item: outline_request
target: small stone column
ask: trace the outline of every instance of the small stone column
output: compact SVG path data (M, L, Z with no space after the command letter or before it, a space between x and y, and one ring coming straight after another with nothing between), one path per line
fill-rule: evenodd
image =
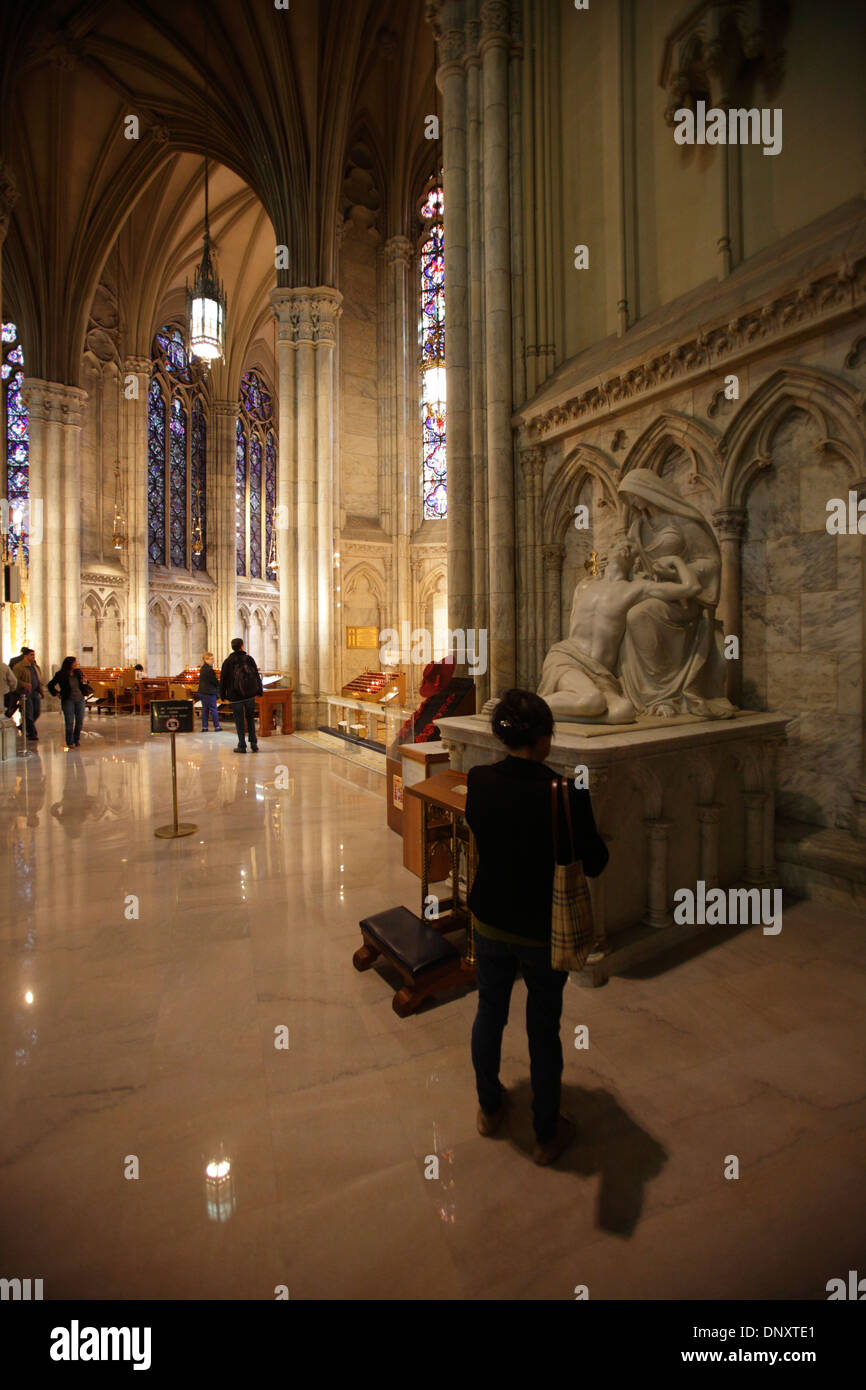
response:
M418 477L417 444L417 403L419 386L415 355L409 348L417 314L415 289L411 277L414 261L414 246L408 238L400 235L389 239L383 247L385 275L384 330L388 400L389 409L385 412L385 474L381 490L382 522L392 539L393 569L384 626L394 626L399 632L401 620L412 620L409 544L413 526L413 500L409 490Z
M743 798L746 809L744 881L749 886L762 886L765 882L764 874L765 858L765 815L768 797L765 791L744 791Z
M123 655L126 663L147 665L148 639L149 560L148 545L148 408L152 363L148 356L127 356L123 364L124 378L121 388L124 472L124 490L127 501L127 533L126 560L128 581L126 623L126 648Z
M668 851L670 831L674 822L666 818L647 818L644 822L647 834L648 863L647 868L647 911L645 919L646 925L660 929L669 926L673 920L668 901Z
M713 520L720 543L722 558L720 597L717 611L723 623L725 636L736 635L740 644L739 660L726 660L726 693L729 700L736 705L741 703L743 658L742 647L741 571L741 546L745 528L746 514L743 508L724 508L713 513Z
M37 653L37 661L45 674L80 647L80 443L87 393L77 387L25 377L21 394L29 416L30 450L30 586L28 609L28 643ZM43 524L38 523L40 506Z
M544 613L544 652L548 651L552 645L560 640L561 612L561 573L564 548L563 544L548 544L543 547L544 581L543 609Z
M515 684L515 622L514 479L512 425L511 261L510 252L508 79L511 47L511 9L500 0L482 0L481 19L483 179L483 232L485 263L485 343L487 426L487 487L489 554L490 689L495 693Z
M448 466L447 550L448 560L448 628L466 631L473 625L471 449L469 331L468 221L467 98L465 64L465 6L462 0L442 0L430 7L438 53L437 86L443 98L441 119L445 209L447 228L448 319L445 340L447 392ZM458 674L467 674L465 665L457 668Z
M520 456L525 478L526 508L523 539L524 553L524 567L527 583L525 603L525 626L523 636L526 648L525 665L530 674L530 681L537 683L545 654L544 605L540 576L539 554L541 547L541 483L545 461L544 446L533 446L523 450Z
M719 887L718 862L719 830L721 806L717 804L706 804L696 806L700 829L699 872L700 878L704 881L707 889Z

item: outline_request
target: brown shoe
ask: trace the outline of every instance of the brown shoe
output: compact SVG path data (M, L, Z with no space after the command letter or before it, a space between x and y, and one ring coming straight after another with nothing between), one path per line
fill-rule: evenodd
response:
M485 1137L490 1137L499 1129L507 1109L508 1101L508 1093L503 1087L500 1108L490 1116L479 1107L477 1114L477 1127L479 1134Z
M556 1132L553 1138L545 1144L536 1143L533 1153L533 1161L540 1166L550 1166L576 1138L577 1134L576 1126L564 1116L560 1115L558 1119Z

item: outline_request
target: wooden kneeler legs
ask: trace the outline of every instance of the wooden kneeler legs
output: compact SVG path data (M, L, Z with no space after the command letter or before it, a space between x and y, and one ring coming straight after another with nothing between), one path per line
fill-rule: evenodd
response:
M398 907L361 920L360 925L364 944L353 954L353 964L358 971L369 969L380 956L394 966L406 983L395 993L392 1003L393 1010L402 1018L414 1012L425 999L451 988L458 983L473 983L475 976L474 964L466 963L455 946L443 934L449 930L456 930L463 924L450 918L443 919L435 929L405 907Z

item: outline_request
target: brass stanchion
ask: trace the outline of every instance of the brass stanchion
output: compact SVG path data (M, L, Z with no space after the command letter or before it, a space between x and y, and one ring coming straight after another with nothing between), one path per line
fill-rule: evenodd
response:
M173 824L156 828L153 834L160 838L173 838L182 837L195 832L198 827L193 823L178 823L177 779L176 774L176 735L173 729L170 734L171 742L171 764L172 786L173 816Z

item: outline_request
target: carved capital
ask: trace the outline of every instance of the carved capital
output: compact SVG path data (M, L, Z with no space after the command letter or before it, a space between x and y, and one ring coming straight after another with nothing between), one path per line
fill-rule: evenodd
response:
M306 343L333 345L336 339L336 324L341 313L342 297L340 291L324 286L298 288L278 287L270 293L271 303L279 325L278 333L279 341L295 345Z
M558 571L561 565L564 554L564 546L561 544L549 544L542 547L543 559L545 567L549 570L554 571Z
M744 508L724 508L713 512L713 523L720 540L741 542L745 532L746 522L746 513Z
M483 0L481 11L481 48L482 52L492 43L500 43L510 47L511 39L511 9L509 0Z
M544 445L534 445L522 450L519 457L527 479L539 479L543 473L546 459L546 450Z
M36 420L67 425L78 428L83 424L88 395L85 390L60 383L48 382L34 378L25 378L22 387L22 399L31 421Z
M129 355L123 359L123 370L125 374L150 377L152 372L152 361L150 357L146 356Z
M396 235L386 241L383 248L386 261L389 265L400 264L409 267L413 261L414 253L414 248L411 240L401 235Z

